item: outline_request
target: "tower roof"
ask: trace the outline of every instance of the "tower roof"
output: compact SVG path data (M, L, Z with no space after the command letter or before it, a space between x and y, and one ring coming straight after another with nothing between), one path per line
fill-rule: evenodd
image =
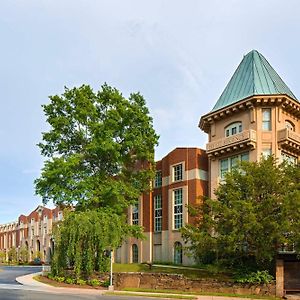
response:
M214 111L235 103L250 96L257 95L268 95L285 94L298 101L296 97L268 62L262 54L255 50L253 50L246 55L245 55L217 102L213 108Z

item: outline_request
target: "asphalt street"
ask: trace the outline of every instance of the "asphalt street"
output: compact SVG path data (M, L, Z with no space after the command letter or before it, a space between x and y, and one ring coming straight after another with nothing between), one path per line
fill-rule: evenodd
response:
M25 275L42 271L42 267L28 266L25 267L21 266L1 266L0 269L0 284L18 284L15 279L19 276ZM2 300L1 297L0 295L0 299Z
M84 294L78 294L78 290L76 294L68 293L48 292L38 291L33 288L28 286L24 286L16 282L16 277L33 273L40 272L42 269L42 267L33 267L25 266L27 267L17 266L0 266L0 300L74 300L83 300L87 299L92 300L96 299L109 300L132 300L132 296L107 296L99 294L100 295ZM141 299L154 299L144 297Z

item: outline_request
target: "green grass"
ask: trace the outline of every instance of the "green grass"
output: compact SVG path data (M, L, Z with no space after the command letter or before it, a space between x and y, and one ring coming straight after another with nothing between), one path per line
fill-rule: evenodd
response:
M174 294L181 295L181 294L193 296L191 295L195 295L194 296L198 295L217 296L239 298L257 299L276 300L280 300L281 298L271 296L255 295L244 295L229 293L222 293L202 292L190 292L186 291L170 290L149 289L137 288L124 288L123 291L133 292L142 293L142 292L149 293L165 294L165 296L170 294Z
M150 269L148 265L144 264L114 264L113 269L114 272L140 272L157 273L180 274L184 275L188 278L196 279L200 278L211 279L215 279L225 281L231 281L231 274L227 273L211 268L212 269L206 268L189 268L191 267L186 268L182 267L178 268L174 268L171 266L154 266Z
M139 293L121 292L106 292L105 295L109 295L128 296L132 296L143 297L152 298L150 297L157 298L166 298L166 297L170 299L189 299L193 300L198 298L193 296L192 295L188 296L177 294L179 295L174 294L170 295L171 294L161 294L153 293L148 295L148 294L143 293Z

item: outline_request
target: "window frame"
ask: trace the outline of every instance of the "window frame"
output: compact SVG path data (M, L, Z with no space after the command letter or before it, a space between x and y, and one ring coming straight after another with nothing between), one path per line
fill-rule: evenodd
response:
M138 263L139 261L139 252L138 245L136 244L132 244L131 250L132 252L132 263Z
M163 171L159 170L155 172L154 187L154 188L158 188L162 186L162 172Z
M243 130L242 122L241 121L238 121L231 123L225 127L224 131L225 135L225 137L229 137L237 134L242 132Z
M175 182L182 181L183 179L183 163L178 163L180 164L173 165L172 168L172 176L173 182Z
M295 131L295 127L294 123L289 120L285 120L285 128L292 131Z
M229 172L230 172L238 167L238 164L242 162L243 161L249 161L249 151L245 152L235 155L222 159L219 160L219 177L221 181L225 180L226 173ZM236 159L236 163L232 163L234 162L234 159ZM227 168L224 168L224 165L227 165ZM223 167L222 169L222 165L223 163Z
M173 228L174 230L178 230L183 227L183 188L173 189Z
M272 129L272 109L270 108L262 108L262 131L271 131ZM269 114L268 113L268 118L265 119L265 115L264 112L268 112Z
M162 195L160 194L153 196L154 206L154 232L161 232L162 230Z
M134 205L133 207L132 205L132 225L139 225L139 207L138 205Z

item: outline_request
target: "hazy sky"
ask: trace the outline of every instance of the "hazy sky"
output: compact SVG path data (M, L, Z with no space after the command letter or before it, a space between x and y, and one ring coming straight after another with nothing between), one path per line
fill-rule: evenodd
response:
M1 95L0 128L1 143L0 154L0 223L16 220L21 213L28 214L42 202L34 193L33 180L39 176L43 160L36 145L41 139L41 132L47 129L41 105L48 102L48 96L62 93L64 86L71 87L89 83L96 90L105 82L121 90L126 97L131 92L140 91L146 99L154 120L154 125L160 136L160 143L155 156L159 159L178 146L188 146L205 147L207 136L198 129L199 117L211 110L243 56L254 48L263 54L295 94L300 97L299 75L300 65L299 53L300 45L300 2L296 0L225 0L184 0L149 1L109 0L69 0L22 0L1 0L0 5L0 53L1 60L0 77Z

